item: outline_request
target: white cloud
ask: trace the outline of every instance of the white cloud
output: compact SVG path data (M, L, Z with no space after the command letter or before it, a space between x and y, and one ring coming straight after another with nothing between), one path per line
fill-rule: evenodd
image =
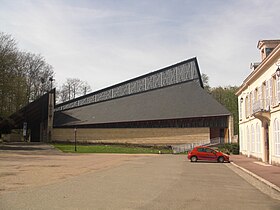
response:
M81 1L77 2L65 1L3 1L0 10L0 30L13 35L18 42L21 49L42 54L49 64L53 65L56 73L56 81L61 84L66 78L75 77L88 81L96 90L119 82L181 61L197 55L202 72L208 74L211 86L224 85L240 85L249 72L249 63L260 59L255 45L259 39L279 38L280 30L276 24L279 19L278 10L280 4L277 0L265 1L204 1L200 2L179 0L175 2L169 1L120 1L116 3L112 1Z

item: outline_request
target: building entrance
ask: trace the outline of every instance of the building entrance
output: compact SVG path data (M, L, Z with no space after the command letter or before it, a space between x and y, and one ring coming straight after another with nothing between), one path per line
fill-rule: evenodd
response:
M265 123L264 130L265 128L264 137L264 144L265 142L264 151L265 159L264 161L268 163L269 163L269 128L268 123Z

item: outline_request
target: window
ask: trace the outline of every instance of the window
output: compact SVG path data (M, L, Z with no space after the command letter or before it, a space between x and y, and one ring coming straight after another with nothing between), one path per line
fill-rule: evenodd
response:
M241 127L239 130L239 140L240 150L242 151L244 149L243 142L244 142L243 137L243 130Z
M256 138L256 152L259 153L260 153L261 150L260 145L261 145L260 142L260 126L258 122L256 125L256 136L255 134Z
M262 101L263 107L266 111L267 106L266 103L267 94L266 96L266 83L265 81L262 85Z
M257 93L258 94L257 97L258 100L261 104L262 96L262 86L259 86Z
M251 136L252 134L251 141L252 145L251 146L251 151L254 152L255 152L255 134L254 125L251 125Z
M272 89L271 85L271 81L270 79L266 81L266 87L265 85L266 89L266 108L268 111L270 104L271 106L271 93Z
M271 77L269 80L269 102L270 106L273 105L273 81Z
M250 95L250 99L249 112L249 116L251 116L253 112L252 109L253 111L253 94L251 91L250 93L249 97Z
M265 48L265 51L266 57L275 49L273 48Z
M248 118L250 114L249 113L249 102L248 95L245 99L245 110L246 118Z
M242 120L242 114L243 116L242 109L242 104L243 104L240 99L239 104L239 120Z
M251 113L252 115L255 111L254 110L255 103L257 99L257 94L256 90L257 92L256 88L252 93L252 105L250 106L252 106L251 110L252 109Z
M205 149L203 148L198 148L197 151L200 152L205 152Z
M250 149L250 134L249 127L248 125L246 129L247 131L247 151L251 150Z
M280 133L279 120L276 118L274 121L274 138L275 150L275 154L276 156L280 156Z
M215 154L214 150L207 148L206 147L205 152L210 153L214 153Z
M280 101L280 78L278 75L276 78L276 94L277 102L279 105Z
M272 83L271 98L272 101L271 104L272 105L274 106L278 104L277 95L277 79L275 74L272 78Z

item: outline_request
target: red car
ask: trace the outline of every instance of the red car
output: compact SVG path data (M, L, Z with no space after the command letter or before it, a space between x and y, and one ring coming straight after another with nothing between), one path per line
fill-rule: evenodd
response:
M222 163L226 161L227 162L229 162L229 156L223 153L210 148L205 146L196 146L192 151L188 153L188 159L192 161L190 162L196 162L197 160L210 161L216 161Z

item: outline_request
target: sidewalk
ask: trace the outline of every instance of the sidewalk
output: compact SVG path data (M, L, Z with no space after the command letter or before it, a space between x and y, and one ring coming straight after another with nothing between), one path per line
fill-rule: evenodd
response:
M235 165L266 184L278 191L280 192L280 167L271 165L265 163L252 158L248 158L247 156L241 155L231 155L230 158L232 164Z

